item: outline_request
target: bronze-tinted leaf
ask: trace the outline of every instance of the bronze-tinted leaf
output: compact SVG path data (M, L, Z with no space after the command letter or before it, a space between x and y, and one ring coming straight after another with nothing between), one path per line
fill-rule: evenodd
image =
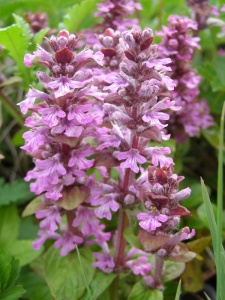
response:
M109 94L104 100L105 103L111 103L117 105L117 104L119 105L123 103L124 101L124 99L117 93L111 93L113 94Z
M63 194L62 198L55 202L56 205L65 209L66 210L72 210L74 209L86 200L87 197L89 196L90 192L88 188L84 186L76 186L74 187L64 187L62 194Z
M150 192L147 194L150 200L155 203L156 207L158 203L160 205L165 205L167 204L169 199L166 196L162 195L157 195L153 193Z
M184 244L182 243L178 243L173 249L169 255L169 257L168 258L173 261L182 262L186 262L190 261L194 258L196 257L196 253L189 251L188 247Z
M148 38L142 43L140 49L141 47L141 51L143 51L147 49L152 43L154 39L154 37L153 36Z
M143 137L145 137L156 142L161 143L162 140L161 131L155 126L152 127L144 131L140 134Z
M169 241L170 237L169 236L159 235L154 235L148 232L141 230L140 230L138 234L138 239L143 248L146 252L154 253L165 246Z
M109 167L119 166L120 163L119 162L116 158L113 157L111 152L109 151L100 152L102 153L97 153L95 157L95 162L94 166L104 166Z
M178 206L176 208L171 210L170 213L171 215L175 215L182 216L191 215L191 212L186 208L180 205L176 205Z

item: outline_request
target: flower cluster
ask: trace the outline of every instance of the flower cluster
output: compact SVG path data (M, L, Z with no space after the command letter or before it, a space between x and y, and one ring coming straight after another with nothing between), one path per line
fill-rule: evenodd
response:
M110 28L117 31L122 32L130 28L139 28L137 19L126 18L134 14L136 10L141 10L142 6L138 3L133 0L104 0L103 3L98 3L97 6L98 11L95 13L95 17L101 17L102 21L96 25L90 31L89 29L84 31L84 36L87 44L94 46L99 45L99 41L97 36L104 33L104 31Z
M94 252L94 257L98 260L92 264L106 273L130 269L136 275L141 275L154 287L158 287L160 280L153 282L149 274L151 266L147 257L152 253L159 255L155 242L150 250L143 242L143 234L154 235L157 246L159 237L163 237L163 252L159 256L164 259L172 255L178 242L191 237L194 233L185 228L177 233L172 234L182 215L188 214L187 210L179 205L179 201L189 196L190 188L178 192L178 185L182 178L173 173L173 159L167 156L171 148L149 145L149 140L159 144L170 137L165 131L170 116L168 112L181 110L175 101L161 95L166 89L172 93L175 84L169 76L171 60L167 58L158 58L157 45L152 45L154 38L151 29L125 31L121 33L110 28L98 37L103 47L98 51L94 52L87 47L79 53L74 53L79 38L63 29L57 37L53 36L48 40L52 54L40 47L34 53L25 55L25 66L31 66L34 62L49 69L49 74L40 71L36 74L46 90L30 89L25 100L19 103L22 113L32 112L24 124L31 129L24 134L25 144L22 148L34 158L35 168L26 175L26 181L32 180L31 190L43 198L35 213L40 222L39 238L33 244L33 249L39 249L47 239L55 239L54 246L60 249L60 254L64 256L75 249L77 245L88 245L97 244L102 252ZM126 241L122 235L128 222L124 208L139 207L144 206L144 211L138 213L136 217L142 230L139 236L140 243L144 246L146 252L132 248L125 254ZM119 211L119 225L113 236L100 221L103 217L110 221L116 211ZM86 171L92 168L100 169L103 179L97 182L94 175L88 176ZM119 172L118 180L109 178L109 173L113 167ZM112 236L115 249L113 257L108 243ZM144 168L149 165L148 180ZM67 226L63 220L64 214L67 219ZM103 66L103 70L98 70L99 65ZM163 270L159 270L160 278Z
M177 141L181 142L188 137L196 136L202 128L206 128L212 125L212 118L209 114L209 109L205 99L198 100L197 98L199 91L200 76L198 76L196 70L191 67L194 51L200 48L199 43L199 37L193 37L190 33L191 30L197 30L197 25L191 20L186 17L183 17L171 15L168 20L169 27L164 26L162 31L157 34L164 37L159 47L159 54L161 58L168 57L172 58L170 66L172 70L171 77L176 82L176 88L170 93L170 97L175 101L177 105L183 107L180 111L171 115L169 130Z
M44 72L38 72L37 76L45 88L45 92L32 88L28 92L25 100L19 103L22 113L26 114L29 109L32 113L26 120L25 125L31 129L24 134L25 144L22 148L34 158L35 168L27 174L25 180L33 181L30 186L32 192L38 195L42 194L42 206L36 213L37 219L42 219L39 226L43 229L39 233L40 237L34 244L34 248L39 248L46 239L56 239L55 247L62 247L60 254L65 255L91 235L96 237L97 244L109 239L108 234L103 233L104 227L96 218L89 208L81 205L84 201L88 201L94 183L93 178L86 176L86 170L92 167L95 161L89 157L94 154L94 148L87 142L88 138L95 136L95 127L102 123L102 115L99 111L97 102L102 100L104 95L92 84L93 77L92 70L93 66L101 65L103 56L101 52L93 53L90 49L86 48L77 55L74 50L79 39L65 30L61 30L57 37L52 36L48 41L53 53L48 52L40 47L32 54L27 54L24 61L26 66L31 66L34 61L50 70L49 76ZM68 227L60 226L63 214L67 214ZM55 232L60 228L61 234ZM80 207L75 211L73 209Z

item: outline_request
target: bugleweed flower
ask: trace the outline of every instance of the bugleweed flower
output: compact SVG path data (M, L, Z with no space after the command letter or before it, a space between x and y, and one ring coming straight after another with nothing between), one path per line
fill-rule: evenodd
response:
M119 71L114 73L112 83L104 87L104 91L109 91L109 95L105 98L103 106L108 123L108 128L99 128L97 132L100 144L98 148L107 157L108 153L116 159L111 165L119 171L119 184L111 180L104 184L99 183L103 192L95 200L91 201L93 206L97 206L94 213L100 218L112 219L110 210L117 211L120 206L119 229L115 236L115 251L113 267L111 257L106 250L104 256L98 256L99 261L95 265L108 273L110 266L118 270L131 268L134 274L140 274L146 276L146 280L150 278L148 274L151 267L148 262L147 253L142 257L130 259L129 255L125 255L125 248L126 242L123 238L123 232L126 221L126 214L122 209L133 207L142 203L147 205L144 211L137 214L140 228L157 235L160 227L160 235L164 235L170 242L170 252L172 253L179 240L192 237L193 233L184 235L188 228L174 235L170 234L176 229L181 215L189 214L187 210L178 204L178 201L189 196L190 188L178 192L178 184L182 178L173 173L173 160L165 155L170 153L170 147L148 147L149 140L159 143L163 140L168 140L169 136L164 131L167 126L165 121L170 120L168 110L176 111L181 108L168 98L159 97L165 89L172 91L175 83L165 73L170 71L169 65L172 60L158 58L157 45L152 45L153 35L151 29L147 28L142 30L123 31L120 41L120 46L123 51ZM147 162L157 173L165 169L165 186L157 176L151 189L150 181L146 181L146 173L143 169ZM159 287L160 280L152 281L152 287ZM156 201L164 205L164 210L156 205ZM146 252L152 253L146 246ZM169 252L165 252L164 260ZM142 173L139 177L134 175ZM159 271L162 277L162 269ZM107 166L107 162L103 165Z
M116 31L122 32L131 28L139 28L137 19L131 19L126 17L132 16L137 10L141 10L142 6L138 3L133 0L104 0L103 3L97 3L97 12L95 13L95 17L101 17L102 21L91 29L85 30L83 33L87 44L95 47L99 45L99 41L97 37L98 34L103 34L108 28L112 29Z
M197 74L196 70L191 67L194 51L200 48L199 43L199 37L192 37L191 31L197 30L197 24L192 21L189 18L171 15L168 20L169 26L167 27L164 26L162 31L158 34L163 37L162 41L159 46L159 54L161 58L170 57L171 59L170 66L172 70L171 77L176 84L175 90L170 93L170 97L174 100L178 106L182 107L182 109L176 113L172 113L169 125L169 131L174 136L177 141L182 141L189 137L196 136L202 128L204 129L212 125L212 118L209 114L209 109L205 99L198 99L200 78Z
M41 219L40 226L44 231L40 231L40 238L33 245L37 250L46 239L55 239L55 248L61 247L60 254L65 255L91 236L96 237L96 243L103 243L103 235L104 226L100 225L93 211L81 205L91 194L91 190L94 183L93 177L86 177L86 170L92 167L94 160L89 158L94 152L94 148L87 142L87 138L95 137L95 127L102 122L102 115L98 111L97 102L104 96L96 87L92 86L92 67L102 64L103 53L99 52L94 54L88 47L76 55L74 50L79 39L65 30L61 30L57 37L52 36L48 41L53 53L48 52L40 47L32 54L27 54L24 59L25 65L30 67L34 62L48 68L50 72L47 76L46 72L38 72L37 76L45 88L44 92L31 88L27 94L26 99L18 104L24 114L29 110L31 114L26 120L25 125L31 129L24 134L25 144L22 148L34 158L35 168L27 173L25 180L32 181L30 186L31 191L38 195L42 195L42 206L36 213L36 218ZM61 227L62 214L67 214L68 225L65 229ZM108 240L107 234L104 240Z
M199 30L201 30L207 27L207 20L209 17L212 12L213 14L213 7L209 5L209 1L207 0L186 0L187 5L190 7L193 20L197 23L198 29Z

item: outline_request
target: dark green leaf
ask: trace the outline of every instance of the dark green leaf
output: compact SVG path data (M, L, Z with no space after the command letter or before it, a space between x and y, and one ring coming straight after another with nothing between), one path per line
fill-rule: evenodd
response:
M12 205L7 206L1 207L0 212L0 245L5 245L10 243L18 236L19 226L19 218L16 206Z
M3 300L16 300L26 291L19 285L15 285L15 283L19 275L20 268L19 267L19 262L13 258L11 256L7 255L2 251L0 254L0 299Z
M22 180L18 180L11 183L6 183L5 184L3 180L0 180L0 206L5 205L7 205L13 202L14 203L23 203L31 199L35 195L29 191L29 183L26 182Z
M133 287L129 296L128 300L163 300L163 292L158 290L151 290L140 281L133 286Z

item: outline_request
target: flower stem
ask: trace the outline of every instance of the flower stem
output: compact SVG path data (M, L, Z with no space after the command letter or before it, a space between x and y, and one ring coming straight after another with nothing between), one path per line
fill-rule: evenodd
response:
M162 286L163 267L164 261L164 257L157 255L156 256L155 261L154 278L155 284L155 288L159 288L159 290Z
M73 210L69 210L71 211L66 211L67 220L68 224L68 228L70 232L71 232L75 235L77 236L81 236L81 232L76 228L72 226L74 218L75 218L75 215Z

